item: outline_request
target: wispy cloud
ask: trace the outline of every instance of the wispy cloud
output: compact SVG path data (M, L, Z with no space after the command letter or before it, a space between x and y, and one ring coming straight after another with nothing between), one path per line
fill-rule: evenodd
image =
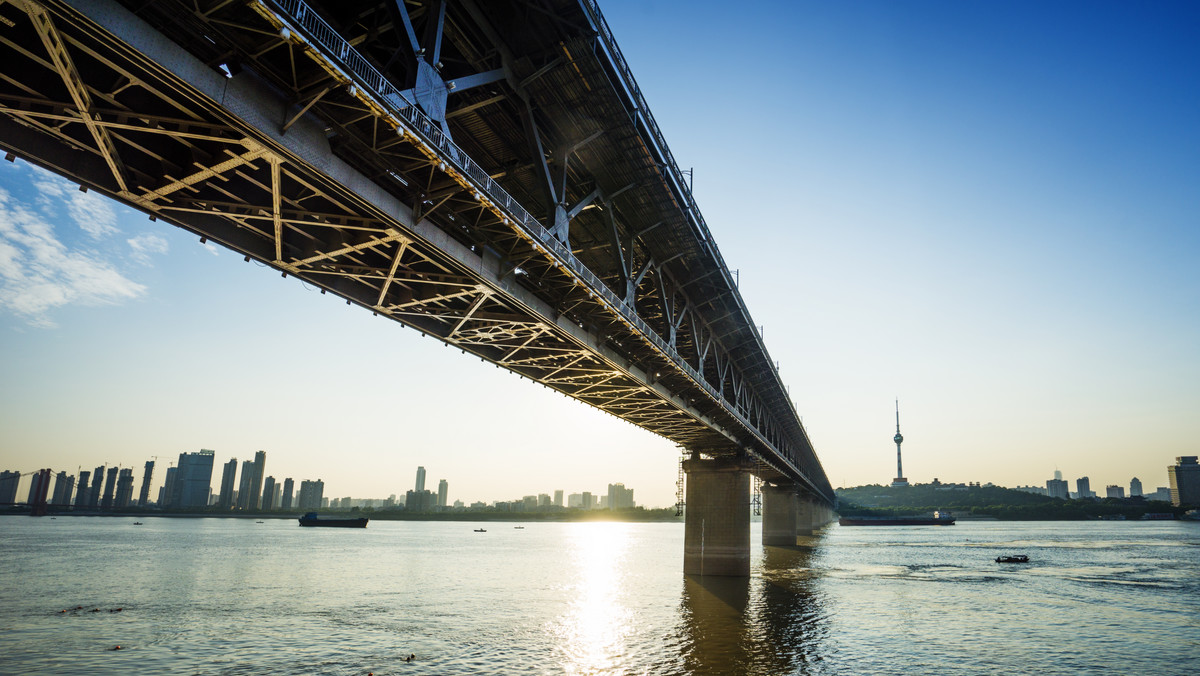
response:
M162 236L152 233L143 233L132 238L126 240L131 249L132 257L136 260L144 264L149 264L152 254L163 254L167 253L169 248L168 241Z
M59 204L65 204L68 214L77 226L93 238L98 239L118 232L116 212L108 199L95 192L83 193L69 181L40 168L31 166L34 175L32 181L39 194L39 204L45 208L53 210Z
M141 296L147 288L125 277L111 264L86 251L69 248L56 236L53 226L44 215L15 200L8 191L0 188L0 308L7 309L34 326L52 328L55 324L48 314L53 309L70 304L93 305L113 304ZM91 236L98 237L115 231L115 213L110 205L102 203L98 206L71 196L67 200L72 218ZM44 196L53 196L53 190L63 187L40 176L34 179ZM86 228L84 223L89 216L95 218Z

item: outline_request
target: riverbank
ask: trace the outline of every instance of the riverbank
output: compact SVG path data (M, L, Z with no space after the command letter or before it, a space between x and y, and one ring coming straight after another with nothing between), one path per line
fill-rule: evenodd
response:
M401 509L351 510L318 510L322 516L364 517L380 521L419 521L478 522L499 521L530 522L581 522L604 521L639 523L662 522L683 522L683 516L677 516L675 508L653 509L634 508L618 510L589 510L569 509L547 512L518 512L470 510L435 513L408 512ZM137 518L142 517L247 519L254 520L277 519L294 520L303 515L304 511L233 512L221 511L162 511L151 509L98 510L75 510L68 508L49 506L45 517L100 517ZM3 510L0 515L30 515L30 509L25 505L16 505Z

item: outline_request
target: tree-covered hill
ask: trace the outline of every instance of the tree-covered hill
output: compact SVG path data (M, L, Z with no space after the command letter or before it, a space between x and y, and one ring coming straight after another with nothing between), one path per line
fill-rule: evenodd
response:
M1174 513L1177 517L1181 511L1168 503L1144 501L1140 498L1064 500L997 486L957 486L941 484L921 484L905 487L873 485L837 489L841 515L876 515L927 514L937 510L949 510L961 517L988 517L1010 520L1066 520L1123 517L1138 520L1145 513Z

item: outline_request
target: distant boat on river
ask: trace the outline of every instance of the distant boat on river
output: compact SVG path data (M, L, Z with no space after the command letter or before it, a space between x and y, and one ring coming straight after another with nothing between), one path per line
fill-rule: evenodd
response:
M1012 555L1010 556L1001 556L994 559L998 563L1028 563L1029 559L1027 555Z
M299 525L307 527L332 527L355 528L366 528L369 519L364 517L356 518L333 519L327 518L323 519L318 517L317 512L310 512L299 518Z
M936 511L932 517L916 516L873 516L841 517L838 525L845 526L899 526L922 525L951 525L955 524L955 519L949 511Z

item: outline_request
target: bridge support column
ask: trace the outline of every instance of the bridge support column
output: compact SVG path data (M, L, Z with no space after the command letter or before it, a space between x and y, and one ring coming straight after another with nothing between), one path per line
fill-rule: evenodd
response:
M813 503L809 497L801 495L797 497L796 506L796 535L801 536L807 536L812 534L816 520L816 511L819 507Z
M833 512L828 505L822 503L819 508L820 510L820 524L822 527L826 526L834 520Z
M687 475L684 559L684 573L688 575L747 576L750 571L750 464L742 461L690 459L682 464Z
M762 485L763 506L762 523L763 533L763 544L770 546L796 546L798 507L799 497L792 486Z

